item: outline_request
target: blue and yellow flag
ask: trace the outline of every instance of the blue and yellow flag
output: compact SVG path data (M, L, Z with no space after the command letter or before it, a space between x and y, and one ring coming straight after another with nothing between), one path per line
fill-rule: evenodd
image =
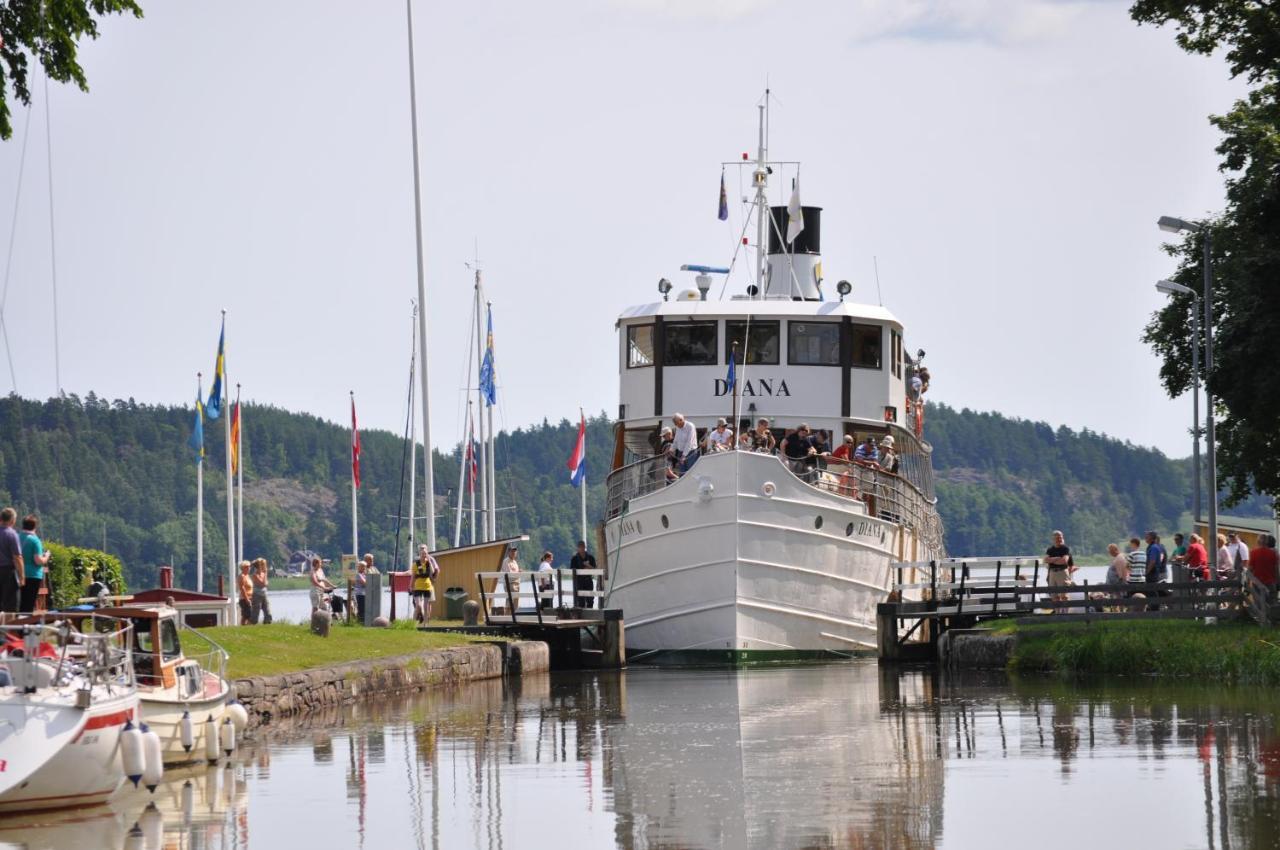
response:
M197 463L204 458L203 432L203 405L198 395L195 402L195 417L193 431L188 441L188 445L195 451Z
M496 404L496 390L494 370L494 356L492 310L490 306L488 314L486 347L479 375L479 387L488 407Z
M222 387L225 374L225 358L224 351L225 329L225 317L224 315L221 329L214 373L214 379L209 397L205 407L210 420L217 420L221 414L222 404Z

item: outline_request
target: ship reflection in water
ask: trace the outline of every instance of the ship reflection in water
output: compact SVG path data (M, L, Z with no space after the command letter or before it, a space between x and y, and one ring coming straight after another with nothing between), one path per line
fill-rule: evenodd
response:
M996 846L1033 841L1038 850L1079 845L1230 848L1271 847L1280 835L1280 725L1274 700L1265 691L1173 689L1152 683L1090 688L1045 681L1010 683L1001 676L954 678L923 671L882 671L872 661L841 665L732 671L633 669L622 673L570 674L478 683L453 691L312 715L249 741L232 765L170 771L154 797L131 789L95 810L0 820L0 847L283 850L312 847L393 848L797 847L908 848Z

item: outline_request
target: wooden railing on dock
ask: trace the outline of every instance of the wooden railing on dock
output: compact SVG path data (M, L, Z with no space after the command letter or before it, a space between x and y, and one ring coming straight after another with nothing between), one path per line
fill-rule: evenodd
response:
M604 569L575 570L566 568L555 568L551 570L510 572L504 571L480 572L476 574L486 624L523 622L545 624L564 619L564 613L574 608L587 607L577 605L578 599L603 600L607 594L602 589L578 590L578 579L585 576L592 579L594 588L603 582ZM504 613L496 613L492 610L494 600L503 602ZM521 603L532 598L532 608L521 611ZM541 589L539 583L551 579L551 589ZM553 601L555 605L543 606L544 601ZM569 583L569 590L564 587L566 579Z
M1214 618L1249 616L1264 627L1276 621L1275 593L1246 569L1240 576L1218 580L1112 584L1048 586L1046 566L1035 556L944 560L897 564L896 602L881 604L878 612L881 622L879 643L882 657L903 657L909 643L931 644L947 629L973 625L980 620L1016 618L1019 623L1143 619ZM925 580L907 583L901 580L907 572Z

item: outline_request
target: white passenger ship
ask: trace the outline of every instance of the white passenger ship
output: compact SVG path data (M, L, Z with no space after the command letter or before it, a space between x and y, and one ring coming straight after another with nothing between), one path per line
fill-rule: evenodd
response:
M715 274L730 271L691 265L697 287L677 292L665 278L659 283L663 300L626 309L617 322L620 365L620 408L606 514L607 606L624 610L628 654L651 660L733 662L842 655L876 646L875 607L889 596L896 577L894 563L943 557L942 525L936 510L929 444L922 439L922 400L912 386L923 356L907 353L902 323L886 308L846 300L851 287L841 281L835 301L824 286L820 250L821 208L768 205L768 181L776 164L766 158L766 106L761 106L760 146L750 172L755 194L756 282L723 300L708 300ZM741 432L766 417L780 449L778 455L742 450L703 453L681 478L671 482L665 457L656 455L661 431L680 412L698 427L700 439L724 417ZM830 432L833 450L850 434L857 443L891 437L898 459L896 474L872 464L828 460L796 464L781 454L783 437L802 424ZM803 228L787 241L788 223L802 211ZM730 392L726 364L735 350L735 388Z

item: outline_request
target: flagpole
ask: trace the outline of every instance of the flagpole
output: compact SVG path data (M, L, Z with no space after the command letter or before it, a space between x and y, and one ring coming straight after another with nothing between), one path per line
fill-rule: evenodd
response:
M464 430L464 440L460 447L458 486L458 499L453 540L454 548L461 546L461 535L463 508L463 488L465 471L468 466L469 444L467 437L469 430L470 405L468 403L468 416L466 426Z
M587 520L587 480L585 468L584 473L581 480L579 488L580 492L580 503L582 534L582 540L589 543ZM582 448L583 454L581 461L585 467L585 416L581 407L580 410L580 420L583 424L584 432L583 444Z
M483 414L483 394L478 377L483 367L481 324L482 307L480 270L476 268L475 275L474 299L475 303L475 333L477 361L477 390L476 397L478 428L479 435L478 446L479 471L482 530L480 536L481 542L488 541L488 451Z
M352 415L351 443L353 451L351 474L352 520L352 533L353 537L352 554L359 559L357 500L356 457L354 450L356 443L356 431L357 423L355 418L354 397L354 391L349 391L351 401Z
M489 536L492 541L498 539L496 517L496 444L493 423L493 405L487 405L487 425L489 445L488 491L489 507ZM492 358L492 371L491 380L494 384L496 394L496 351ZM486 300L487 315L491 317L492 304Z
M420 173L419 165L412 8L412 0L406 0L408 41L409 89L411 112L412 149L414 184L414 201L417 271L418 315L419 344L421 361L421 397L424 443L424 465L427 535L427 544L430 551L436 550L433 460L430 432L426 302L421 206Z
M243 493L244 445L244 432L243 415L240 399L240 391L241 385L237 382L237 393L235 411L237 428L236 441L237 513L237 547L238 561L244 561L244 526L243 519L244 497Z
M733 443L732 448L736 449L738 446L738 432L739 428L738 413L738 394L737 390L738 382L736 372L737 361L736 354L738 347L738 343L735 339L732 344L731 357L735 370L733 385L731 388L731 423L733 431Z
M226 382L227 374L225 354L225 310L223 310L222 363L223 379L222 392L223 400L221 413L224 422L225 446L225 468L227 520L227 539L228 553L227 576L228 580L226 588L228 603L227 624L236 622L236 594L235 521L233 499L233 484L231 448L231 416L226 404L229 399L229 387Z
M417 364L417 351L416 338L411 334L411 351L409 405L409 444L410 452L409 475L409 492L408 549L411 561L416 558L415 537L416 511L416 464L417 460L416 447L416 414L413 402L413 381ZM413 324L416 325L418 306L415 301L413 308ZM398 569L400 565L393 565L393 569Z
M196 591L203 593L203 559L204 549L203 516L204 509L203 500L203 438L198 456L197 473L197 496L196 563ZM203 400L202 379L202 374L198 372L197 415L203 417L203 412L199 408Z

